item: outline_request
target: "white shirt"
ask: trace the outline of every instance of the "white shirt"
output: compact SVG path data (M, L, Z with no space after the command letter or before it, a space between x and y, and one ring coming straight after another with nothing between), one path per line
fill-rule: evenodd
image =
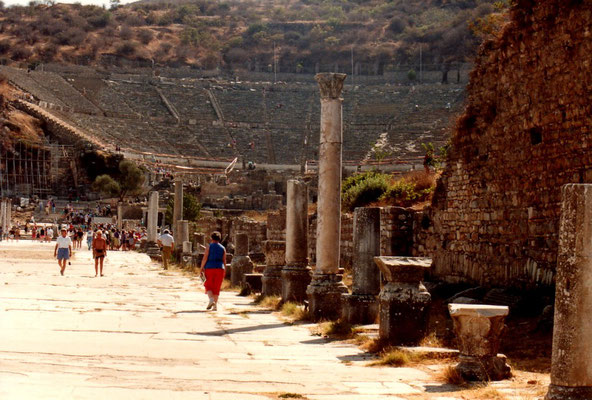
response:
M164 234L160 235L158 240L160 241L163 246L169 247L173 245L174 241L173 237L169 234Z
M53 238L53 230L52 228L48 228L46 233L48 237L49 236L51 238Z
M71 238L69 237L65 237L59 236L56 241L58 246L58 248L69 248L72 244Z

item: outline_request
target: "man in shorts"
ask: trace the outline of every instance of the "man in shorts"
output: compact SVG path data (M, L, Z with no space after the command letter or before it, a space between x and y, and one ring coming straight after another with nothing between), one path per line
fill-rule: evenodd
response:
M60 273L63 277L66 266L67 261L70 259L72 251L72 242L71 238L67 234L68 232L66 228L61 228L61 236L57 237L56 245L54 251L54 257L57 257L60 268Z

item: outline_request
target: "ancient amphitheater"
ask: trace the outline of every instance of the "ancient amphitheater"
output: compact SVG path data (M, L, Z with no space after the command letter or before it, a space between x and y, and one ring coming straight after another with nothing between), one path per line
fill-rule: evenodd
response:
M238 82L199 78L170 78L133 74L100 73L90 68L75 72L30 71L9 67L1 67L0 71L14 85L30 95L20 103L27 111L43 119L61 142L75 139L99 148L114 150L118 145L127 157L152 161L170 158L188 161L227 162L235 157L261 164L300 164L305 160L317 160L320 108L318 85L311 82L301 83ZM377 142L386 145L388 161L406 164L420 163L423 152L421 143L443 144L452 120L462 106L464 98L464 85L412 84L385 84L381 85L347 86L343 95L344 141L343 158L348 165L357 165L376 158L371 151Z

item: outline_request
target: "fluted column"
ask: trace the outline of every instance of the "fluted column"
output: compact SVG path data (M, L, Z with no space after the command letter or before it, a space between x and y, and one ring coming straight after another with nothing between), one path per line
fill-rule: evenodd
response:
M319 173L317 215L316 265L311 283L306 290L309 300L309 309L313 319L330 318L339 317L341 310L341 295L347 291L339 272L340 228L341 211L340 207L341 181L342 115L342 100L340 96L346 75L335 73L320 73L315 77L319 85L321 98L321 125L319 155Z

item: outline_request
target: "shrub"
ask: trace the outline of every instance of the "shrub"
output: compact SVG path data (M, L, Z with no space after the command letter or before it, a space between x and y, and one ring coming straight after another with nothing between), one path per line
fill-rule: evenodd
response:
M4 54L8 53L11 48L11 45L10 40L6 39L1 41L0 42L0 54Z
M417 74L415 70L413 69L412 69L408 71L407 76L410 81L415 81L417 78Z
M142 29L138 32L137 36L141 43L145 44L145 45L151 42L154 36L152 31L148 29Z
M130 56L135 54L136 50L136 44L133 42L127 41L118 45L116 49L116 54L120 56Z
M102 28L106 27L109 23L111 19L111 14L107 11L103 11L99 13L88 17L86 21L90 24L89 25L95 28Z
M361 207L376 201L389 189L390 177L389 175L371 172L352 179L352 182L347 182L342 190L342 204L345 209L352 211L357 207Z
M23 60L27 59L32 56L32 52L29 48L20 46L13 47L11 58L16 61Z
M122 26L121 26L119 35L121 39L126 40L127 40L131 39L133 35L133 31L129 26L125 25L124 25Z
M83 30L77 27L73 27L66 30L55 35L55 43L62 45L69 45L78 46L86 40L87 33Z

